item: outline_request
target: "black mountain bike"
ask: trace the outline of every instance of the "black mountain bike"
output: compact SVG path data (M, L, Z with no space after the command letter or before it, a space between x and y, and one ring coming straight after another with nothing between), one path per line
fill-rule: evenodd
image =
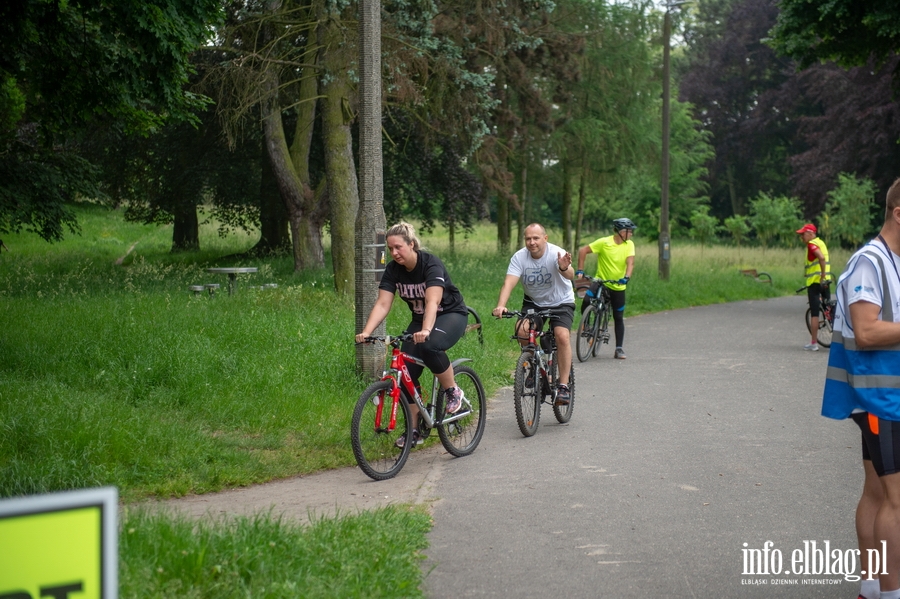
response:
M576 353L579 361L584 363L591 355L598 356L600 344L608 344L610 335L608 326L612 310L609 289L603 284L616 281L593 278L588 278L591 282L591 289L598 288L597 293L590 298L590 303L583 313L578 327L576 339Z
M822 346L828 348L832 344L834 318L836 307L836 301L830 297L830 292L825 291L823 286L820 298L820 316L818 321L817 342ZM809 332L811 329L811 319L812 315L811 308L808 308L805 315L806 328ZM797 293L803 292L807 290L809 286L805 286L797 290Z
M570 370L569 384L570 397L568 405L560 405L556 402L558 382L557 347L552 328L543 332L535 326L538 317L548 321L553 311L548 309L536 312L530 311L526 313L515 311L508 311L503 314L503 319L516 317L530 320L528 343L523 347L516 366L514 388L514 400L517 423L523 435L529 437L535 434L539 423L542 403L551 404L558 423L567 423L570 419L574 408L575 398L574 364ZM512 339L518 341L518 337L513 334Z

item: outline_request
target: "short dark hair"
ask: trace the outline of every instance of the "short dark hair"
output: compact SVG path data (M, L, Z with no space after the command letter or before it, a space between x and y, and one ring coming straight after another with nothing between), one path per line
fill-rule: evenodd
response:
M894 208L900 207L900 178L897 178L888 191L886 197L885 220L886 222L890 218Z

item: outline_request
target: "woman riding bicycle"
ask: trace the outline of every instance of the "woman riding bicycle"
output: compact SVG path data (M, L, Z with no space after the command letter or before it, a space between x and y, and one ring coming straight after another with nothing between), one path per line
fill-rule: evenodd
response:
M468 312L461 293L453 283L443 263L435 256L422 250L412 225L402 222L391 227L386 234L387 246L393 260L387 264L379 287L378 297L369 315L362 332L355 336L359 344L372 334L389 313L396 293L407 303L412 313L412 319L405 332L413 335L413 343L403 343L401 351L421 359L434 374L447 394L447 413L457 413L463 404L464 394L456 384L452 366L446 353L465 333L468 320ZM411 364L409 368L410 377L417 383L422 371L422 366ZM411 420L417 427L419 411L416 403L410 402Z

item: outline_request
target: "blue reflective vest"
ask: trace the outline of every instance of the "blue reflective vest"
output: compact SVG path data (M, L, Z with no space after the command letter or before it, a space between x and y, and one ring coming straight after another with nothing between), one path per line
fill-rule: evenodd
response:
M862 349L857 346L851 324L847 320L848 311L846 282L860 259L866 259L875 267L882 291L882 303L881 320L896 322L900 319L900 310L896 310L896 298L900 297L900 283L884 247L879 244L870 243L853 255L837 284L837 305L834 324L834 333L830 350L823 399L822 416L839 419L847 418L854 409L864 410L886 420L900 421L900 345Z

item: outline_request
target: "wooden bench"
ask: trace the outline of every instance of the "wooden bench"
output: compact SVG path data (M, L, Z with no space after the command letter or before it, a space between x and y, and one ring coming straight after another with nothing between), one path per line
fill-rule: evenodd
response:
M738 272L745 276L752 277L756 282L765 283L772 285L772 278L770 274L766 272L761 272L754 269L743 269Z

